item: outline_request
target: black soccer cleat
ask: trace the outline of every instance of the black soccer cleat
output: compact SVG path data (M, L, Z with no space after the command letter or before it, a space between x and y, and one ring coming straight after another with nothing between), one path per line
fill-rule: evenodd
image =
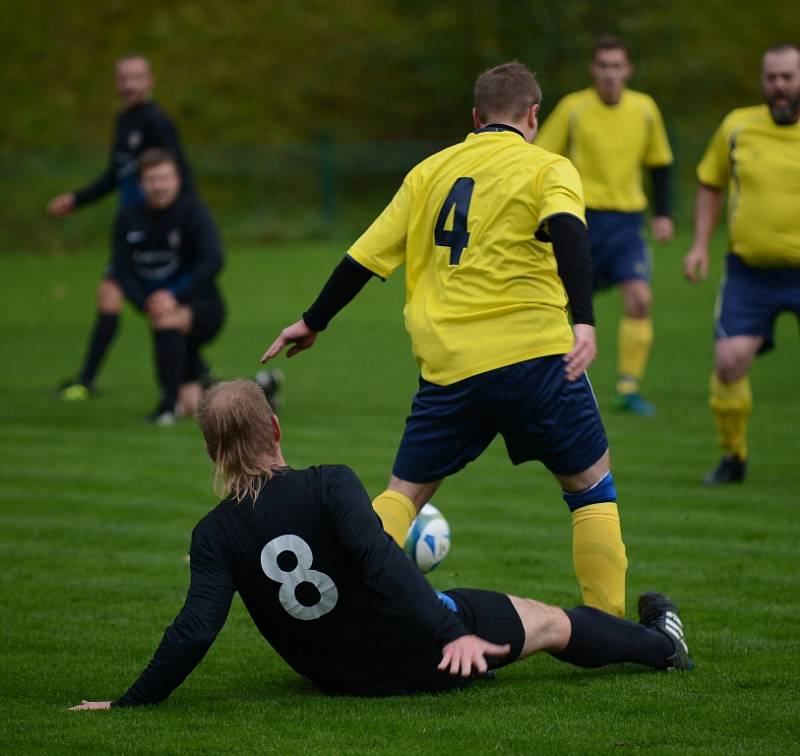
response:
M275 410L279 409L283 404L278 394L281 386L284 380L284 374L280 369L273 370L263 370L257 373L255 377L255 381L262 389L270 406Z
M722 458L717 467L706 475L703 480L703 484L707 486L715 486L733 483L739 483L744 481L746 473L747 462L734 455L727 455Z
M689 670L693 668L694 664L690 657L677 607L668 597L663 594L655 592L646 592L639 597L638 610L641 624L650 629L658 631L665 635L672 641L674 652L668 659L667 670Z

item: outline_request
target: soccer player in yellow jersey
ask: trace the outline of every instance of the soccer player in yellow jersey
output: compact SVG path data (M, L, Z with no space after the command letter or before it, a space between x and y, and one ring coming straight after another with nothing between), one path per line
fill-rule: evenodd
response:
M666 242L673 236L673 222L669 216L668 173L672 155L659 109L651 97L625 87L633 71L624 42L606 35L596 42L590 69L595 86L568 95L561 100L543 125L536 140L537 145L569 157L580 173L584 188L596 289L619 285L623 299L624 315L618 326L618 362L615 407L640 415L651 415L656 408L640 396L639 385L645 371L653 338L651 318L650 258L642 235L643 215L647 202L642 185L642 167L650 168L653 180L655 210L651 225L654 240Z
M707 277L709 258L708 242L719 218L726 184L728 189L728 223L730 244L725 273L718 297L715 328L715 362L710 387L710 402L724 456L718 466L703 479L709 486L743 481L748 455L746 432L753 401L747 372L755 356L773 347L774 321L780 312L788 310L800 316L800 217L797 210L800 193L800 50L794 45L783 45L767 50L763 57L761 77L765 104L732 110L715 133L696 171L700 182L695 207L694 243L684 260L684 274L693 284Z
M585 370L596 355L591 295L592 277L580 178L569 160L532 145L541 95L535 76L521 63L508 63L486 71L476 81L473 117L476 130L460 143L427 158L410 171L391 203L351 248L302 319L284 329L261 359L268 360L290 343L289 357L312 345L318 333L373 275L384 279L405 262L406 300L404 314L421 377L387 489L373 502L387 532L401 545L415 516L445 478L478 457L498 433L503 436L512 463L540 459L557 478L573 517L573 558L585 604L624 615L626 558L609 461L607 440ZM571 330L567 315L567 302L574 318Z

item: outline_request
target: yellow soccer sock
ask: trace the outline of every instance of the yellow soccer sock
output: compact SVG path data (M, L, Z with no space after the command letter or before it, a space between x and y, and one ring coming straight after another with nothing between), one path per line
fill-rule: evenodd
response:
M735 455L742 460L746 460L748 453L746 437L748 419L752 409L752 394L748 376L730 383L721 382L713 372L710 381L710 397L709 404L713 411L720 445L726 454Z
M408 531L417 514L416 508L410 499L400 492L387 489L372 501L372 506L382 520L384 530L403 548Z
M621 319L618 329L618 381L616 389L619 394L631 394L638 392L638 384L645 372L653 339L653 328L651 318L638 319L625 316Z
M612 502L585 505L572 513L573 529L573 561L584 604L621 617L625 615L625 583L627 564L626 550L622 538L617 504Z

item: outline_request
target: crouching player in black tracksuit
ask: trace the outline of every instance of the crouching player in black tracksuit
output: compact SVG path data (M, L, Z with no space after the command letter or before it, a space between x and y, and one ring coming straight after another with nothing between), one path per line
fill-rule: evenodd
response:
M295 470L286 465L280 449L280 426L256 383L239 380L214 385L202 397L197 416L218 475L232 493L195 526L190 552L191 580L185 605L165 634L151 662L135 683L117 701L85 702L73 708L82 710L150 704L164 700L200 662L225 623L234 593L238 591L258 630L292 668L326 693L374 696L441 690L463 686L487 671L542 650L583 668L630 661L658 669L687 668L691 665L676 607L662 594L648 593L639 598L640 625L585 606L566 611L531 600L483 590L459 589L437 594L382 526L361 483L349 468L338 465Z
M143 152L139 161L140 181L145 197L145 201L120 210L115 223L113 242L115 275L128 299L148 317L153 330L157 374L161 389L161 399L150 419L160 425L171 425L179 414L193 414L201 393L201 380L209 370L200 357L199 349L219 332L224 320L224 305L214 281L223 264L221 244L216 227L207 209L196 196L180 193L181 180L176 157L166 150L154 148Z
M152 99L154 80L149 61L140 55L129 55L118 60L115 69L116 88L125 105L116 118L108 166L96 180L79 190L58 195L48 203L48 212L55 217L64 217L117 189L121 209L142 201L143 197L137 174L137 160L145 150L156 147L170 150L177 159L181 175L181 191L185 194L193 193L193 181L177 129L171 119ZM93 395L96 378L105 357L118 332L124 298L112 263L106 268L97 290L97 315L80 372L59 387L59 396L68 401L84 400Z

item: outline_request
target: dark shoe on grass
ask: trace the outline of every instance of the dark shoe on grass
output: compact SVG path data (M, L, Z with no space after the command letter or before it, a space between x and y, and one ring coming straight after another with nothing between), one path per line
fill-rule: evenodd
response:
M664 634L672 641L674 652L668 659L669 665L665 669L672 670L689 670L693 668L694 664L690 657L677 607L668 597L663 594L655 592L646 592L639 597L638 606L640 624Z
M747 462L734 455L725 455L716 468L707 474L703 480L703 484L707 486L715 486L733 483L739 483L744 481L746 473Z

